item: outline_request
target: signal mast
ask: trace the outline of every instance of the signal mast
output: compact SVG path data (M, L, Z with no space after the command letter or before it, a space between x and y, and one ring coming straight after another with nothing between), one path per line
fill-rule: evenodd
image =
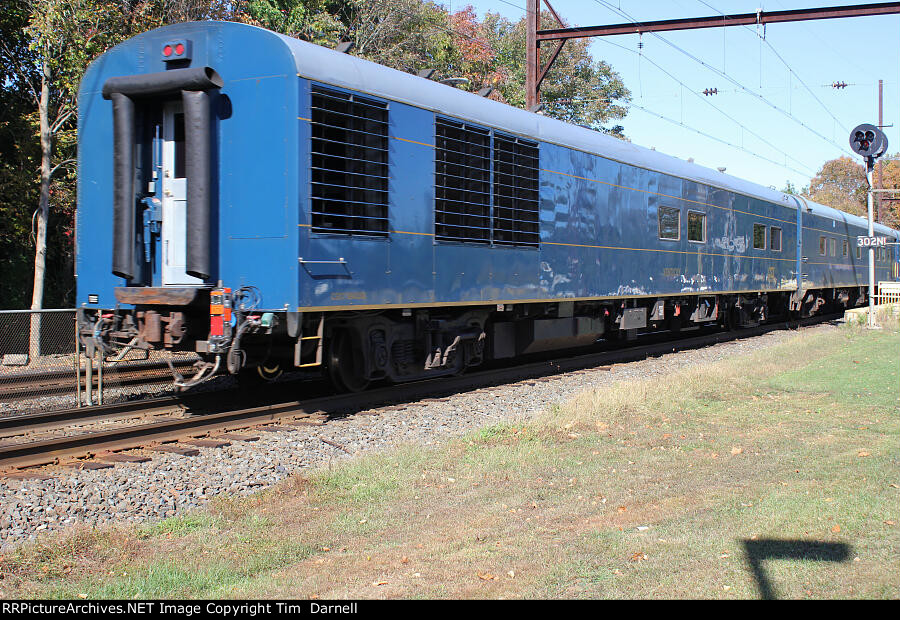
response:
M867 197L868 237L857 236L857 246L862 247L868 247L869 292L868 290L869 309L867 326L871 328L875 326L874 300L875 292L875 271L874 267L875 253L875 247L884 247L887 241L886 237L876 237L874 233L872 175L876 159L880 157L887 151L888 143L887 137L881 129L871 124L860 124L850 132L850 146L853 151L864 158L866 165L866 177L868 185Z

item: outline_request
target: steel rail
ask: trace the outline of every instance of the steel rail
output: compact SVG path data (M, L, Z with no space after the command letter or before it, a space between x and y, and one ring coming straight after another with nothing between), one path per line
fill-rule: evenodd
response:
M9 402L31 398L36 398L71 392L75 375L71 368L42 372L20 373L0 375L0 400ZM166 363L151 362L141 365L127 365L108 367L105 371L107 387L119 388L172 381ZM175 368L188 368L194 364L194 360L179 360L172 362ZM95 375L93 382L95 389L99 383L99 378ZM161 370L166 370L165 374L157 374Z
M797 321L780 322L739 331L721 331L675 340L669 340L623 349L604 351L469 373L457 376L431 379L379 388L360 393L325 396L187 417L183 419L169 420L0 447L0 471L54 463L64 460L90 457L100 452L126 450L159 443L171 442L274 422L284 417L315 414L346 415L351 412L399 403L413 404L424 398L450 395L505 383L510 383L615 363L621 363L760 335L773 331L827 321L838 315L830 315ZM128 403L134 407L129 413L141 411L137 405L155 407L160 402Z

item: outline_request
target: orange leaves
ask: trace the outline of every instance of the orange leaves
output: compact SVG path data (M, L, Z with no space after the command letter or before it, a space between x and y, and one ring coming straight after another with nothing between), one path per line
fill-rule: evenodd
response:
M480 25L474 10L470 5L450 15L452 30L463 36L456 37L455 44L464 60L473 63L488 63L493 60L496 55L489 41L482 35Z
M635 563L645 561L649 559L648 555L642 551L637 551L630 556L629 561Z

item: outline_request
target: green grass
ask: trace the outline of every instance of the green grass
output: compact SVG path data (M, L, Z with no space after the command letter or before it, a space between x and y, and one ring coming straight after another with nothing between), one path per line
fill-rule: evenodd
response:
M631 380L583 394L529 422L495 424L432 448L408 447L361 457L247 498L219 498L209 508L146 526L84 530L22 547L0 561L3 596L118 598L218 597L591 598L757 598L762 593L747 550L761 549L770 555L757 561L776 596L792 598L897 598L900 594L897 560L900 545L898 396L900 337L894 327L877 331L845 329L802 333L780 347L655 378Z

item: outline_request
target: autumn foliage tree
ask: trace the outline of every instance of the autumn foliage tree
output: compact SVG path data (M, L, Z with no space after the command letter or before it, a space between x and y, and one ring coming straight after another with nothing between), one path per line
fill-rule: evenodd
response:
M864 217L867 217L867 194L868 186L863 164L847 156L843 156L826 162L811 181L805 195L814 201L846 212ZM883 173L883 189L900 189L900 153L886 156L882 159ZM900 224L900 203L887 199L882 199L881 204L879 221L896 229ZM900 193L895 197L900 198Z
M525 107L526 51L526 24L524 18L512 21L498 14L488 12L480 22L472 6L466 6L450 14L434 3L421 0L351 0L342 14L346 17L346 37L356 44L352 54L407 72L435 69L434 79L465 78L468 82L460 87L473 93L489 86L493 88L490 98L521 108ZM623 127L613 122L625 116L630 95L621 78L607 63L595 60L590 54L587 41L568 41L542 84L542 91L545 115L623 137ZM548 13L541 16L543 27L551 27L557 24Z
M4 0L0 18L0 308L70 306L74 300L74 227L76 172L74 165L77 140L77 88L86 66L110 46L150 29L176 22L208 19L238 21L263 27L332 48L343 39L355 42L353 54L409 73L434 68L434 79L461 77L469 81L461 87L472 92L493 86L490 98L523 108L525 101L525 20L512 21L491 12L480 19L470 5L449 13L443 4L427 0ZM546 115L621 136L623 128L614 122L624 117L630 94L609 64L592 59L585 41L568 41L542 86ZM541 15L545 28L555 24L550 15Z

